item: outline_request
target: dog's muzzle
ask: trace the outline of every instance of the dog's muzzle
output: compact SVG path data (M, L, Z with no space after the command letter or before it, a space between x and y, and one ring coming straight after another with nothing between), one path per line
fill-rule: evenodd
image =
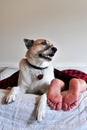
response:
M52 58L56 52L57 50L57 48L55 47L50 47L48 53L46 53L44 52L48 50L46 48L45 51L39 53L39 57L49 61L53 60L52 59Z

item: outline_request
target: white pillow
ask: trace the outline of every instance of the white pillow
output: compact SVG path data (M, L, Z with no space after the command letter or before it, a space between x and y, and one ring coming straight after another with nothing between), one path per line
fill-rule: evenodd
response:
M0 80L2 80L10 76L14 73L18 71L18 68L12 68L6 67L8 68L3 69L3 71L1 71L0 76Z

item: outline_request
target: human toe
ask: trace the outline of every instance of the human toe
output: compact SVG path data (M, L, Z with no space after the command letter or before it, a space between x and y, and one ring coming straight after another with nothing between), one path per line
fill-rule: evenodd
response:
M55 104L51 101L53 100L48 99L47 102L49 106L53 109L55 109L55 106L54 108Z
M60 110L62 107L62 102L60 102L56 104L56 110Z
M69 108L67 103L63 102L62 109L65 111L69 110L67 109Z

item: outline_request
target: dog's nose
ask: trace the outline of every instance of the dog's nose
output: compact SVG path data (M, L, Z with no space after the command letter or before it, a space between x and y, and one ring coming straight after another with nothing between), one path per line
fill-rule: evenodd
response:
M54 53L58 50L57 49L56 47L52 47L51 49Z

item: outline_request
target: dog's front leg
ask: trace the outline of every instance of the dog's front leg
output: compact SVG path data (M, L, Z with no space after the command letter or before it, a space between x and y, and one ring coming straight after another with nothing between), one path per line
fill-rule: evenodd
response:
M18 85L17 87L13 87L9 93L6 98L6 103L9 103L14 102L17 96L21 91L20 92L20 87Z
M37 117L36 117L38 121L38 122L42 121L45 116L46 107L47 101L47 94L45 92L40 98L39 105L38 103L36 114Z

